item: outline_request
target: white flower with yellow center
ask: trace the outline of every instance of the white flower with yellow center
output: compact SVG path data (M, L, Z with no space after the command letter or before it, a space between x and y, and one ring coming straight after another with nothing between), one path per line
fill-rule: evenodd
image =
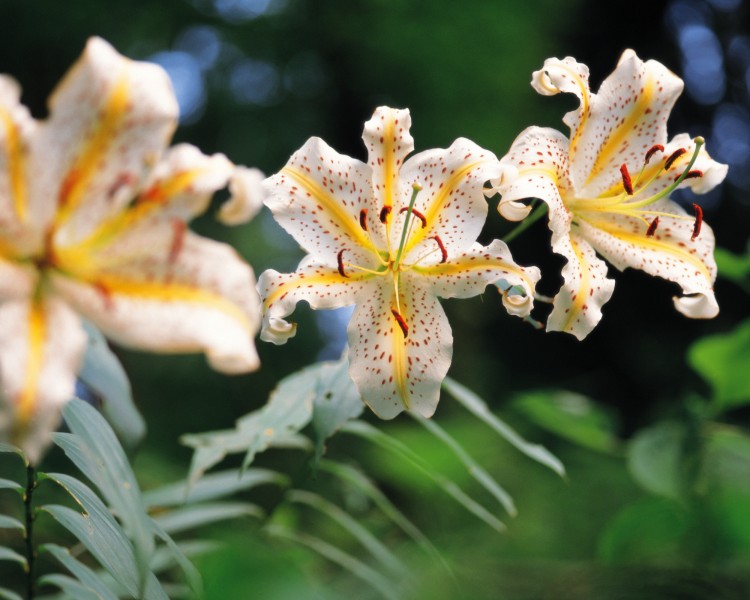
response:
M87 339L80 318L85 316L114 341L136 348L164 352L205 352L213 368L230 373L250 371L259 364L252 340L259 324L258 301L252 271L230 247L188 232L186 222L206 209L212 194L229 183L235 197L222 210L228 222L251 216L253 203L260 205L259 193L253 193L256 171L235 168L223 155L206 156L185 144L166 149L177 123L177 104L167 75L158 65L130 62L101 39L91 39L83 55L60 84L49 101L49 118L36 122L19 102L20 89L13 79L0 75L0 438L19 444L33 462L39 457L59 419L60 406L71 398Z
M382 418L392 418L404 409L431 416L438 402L440 385L451 363L453 334L437 297L470 297L480 294L489 283L497 283L508 311L521 316L529 315L539 274L537 268L522 268L514 263L504 242L494 241L486 247L476 243L488 210L483 194L483 182L500 177L503 170L495 156L467 139L459 139L447 149L428 150L403 161L413 149L409 111L380 107L366 124L363 136L369 155L368 164L337 153L318 138L311 138L277 174L267 180L267 204L277 220L309 254L291 275L266 270L258 281L264 308L261 338L281 345L295 333L295 326L284 320L302 299L318 310L356 304L348 329L350 372L364 401Z
M518 168L516 178L506 178L498 187L503 199L498 209L509 218L523 218L528 210L517 200L538 197L548 205L553 250L568 259L563 271L564 284L554 299L554 308L547 323L548 330L569 332L582 340L601 319L601 306L610 299L615 282L607 277L607 265L596 256L597 252L620 270L632 267L680 284L684 296L675 298L676 310L691 318L712 318L719 312L712 288L716 275L713 232L702 221L701 207L694 205L695 215L689 215L667 196L678 187L690 186L697 194L709 191L724 179L728 166L714 162L705 151L702 138L692 140L684 133L667 142L666 122L672 107L684 83L656 60L644 63L629 49L622 56L615 71L602 84L597 95L589 91L588 68L571 58L546 60L543 69L533 74L532 85L540 94L574 93L580 100L580 107L566 114L564 121L571 129L570 139L552 128L530 127L520 134L501 163Z

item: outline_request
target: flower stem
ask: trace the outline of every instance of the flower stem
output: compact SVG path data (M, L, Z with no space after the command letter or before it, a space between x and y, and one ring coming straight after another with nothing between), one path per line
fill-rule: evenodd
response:
M32 502L33 492L37 484L36 473L33 466L30 463L27 467L27 482L23 498L25 515L25 545L27 565L27 574L26 600L33 600L35 593L34 575L35 557L33 542L33 534L34 514Z
M547 209L547 205L545 202L541 202L528 217L527 217L517 226L501 239L507 243L514 239L544 215Z

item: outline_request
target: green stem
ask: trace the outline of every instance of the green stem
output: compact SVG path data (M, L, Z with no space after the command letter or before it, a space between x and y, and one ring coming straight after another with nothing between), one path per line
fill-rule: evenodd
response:
M541 202L528 217L525 218L521 223L501 239L507 243L511 241L526 230L529 227L543 216L547 210L547 205L545 202Z
M35 596L34 572L35 560L35 555L33 543L33 535L34 513L32 501L33 496L33 492L37 484L36 473L33 466L30 463L27 467L27 482L23 499L24 503L25 519L25 545L27 565L27 576L26 599L33 600Z
M394 272L397 272L398 268L407 236L407 232L412 215L412 212L418 192L423 188L419 184L415 183L413 186L413 190L410 202L405 219L401 237L394 266Z

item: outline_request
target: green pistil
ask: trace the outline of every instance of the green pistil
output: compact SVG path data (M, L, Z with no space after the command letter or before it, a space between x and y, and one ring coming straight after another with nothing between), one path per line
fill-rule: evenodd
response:
M413 209L418 192L422 190L422 186L415 182L412 186L413 190L405 219L401 237L394 265L394 271L397 271L398 269L407 237L407 234L411 219Z

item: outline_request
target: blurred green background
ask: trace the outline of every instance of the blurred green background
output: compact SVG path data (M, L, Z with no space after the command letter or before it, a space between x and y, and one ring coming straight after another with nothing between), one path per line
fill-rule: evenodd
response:
M546 57L571 55L590 66L594 91L627 47L664 63L685 78L687 88L670 120L670 132L705 136L712 156L730 164L730 176L721 189L697 200L717 235L721 274L715 287L722 314L708 322L687 321L672 309L673 286L638 272L612 273L618 284L599 327L582 344L563 334L547 334L506 315L494 290L471 300L445 302L456 340L451 376L478 393L530 439L544 444L561 458L569 471L565 482L513 450L445 398L435 417L513 493L519 513L502 536L475 520L394 457L349 435L333 439L329 453L355 461L380 482L389 497L424 530L452 568L453 576L398 537L384 539L399 550L412 575L410 598L606 599L750 598L750 357L748 224L750 220L750 6L740 0L600 1L508 0L347 0L111 0L1 0L0 71L12 74L23 86L23 102L41 119L47 97L92 34L102 36L128 57L159 62L171 73L183 117L176 138L273 174L309 136L320 136L340 152L365 159L360 130L378 104L411 109L416 150L445 146L464 135L501 156L522 129L532 124L563 128L562 114L574 106L573 98L538 96L527 83ZM145 487L184 476L191 453L177 441L181 434L231 427L236 418L262 405L279 379L320 358L336 356L343 333L343 320L314 314L301 304L297 309L298 335L283 348L258 342L263 366L259 373L233 379L211 372L201 357L158 357L119 349L150 432L134 463ZM226 542L225 548L198 561L210 599L378 597L368 586L306 549L268 541L251 522L207 531ZM249 225L229 230L204 217L193 225L199 232L232 243L257 269L293 270L303 254L265 212ZM541 293L555 295L562 260L550 254L548 230L540 223L510 245L517 262L542 267ZM382 426L459 483L470 485L466 471L431 437L407 417ZM271 453L260 462L292 474L298 484L314 489L326 483L311 476L306 454ZM303 512L275 514L335 539L337 534ZM482 242L511 230L492 209ZM272 511L280 500L269 491L258 499Z

